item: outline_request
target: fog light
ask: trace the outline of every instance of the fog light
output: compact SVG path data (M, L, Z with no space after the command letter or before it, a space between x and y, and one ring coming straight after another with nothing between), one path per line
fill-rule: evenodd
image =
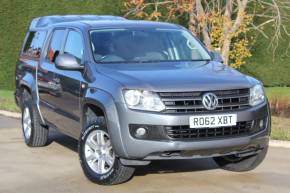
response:
M266 127L267 119L263 119L259 121L259 125L260 129L264 129Z
M141 127L141 128L136 129L136 132L135 133L136 137L142 137L146 135L147 134L147 130L146 129Z
M265 121L261 120L259 122L259 127L262 129L264 126L264 122Z

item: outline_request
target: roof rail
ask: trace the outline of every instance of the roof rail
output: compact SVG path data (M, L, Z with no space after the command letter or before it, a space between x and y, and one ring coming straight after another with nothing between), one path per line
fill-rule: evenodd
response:
M90 20L94 21L99 20L125 20L125 18L119 16L101 15L100 16L96 15L53 15L51 16L46 16L35 18L32 21L30 27L30 29L42 27L46 27L53 24L64 22L69 22L85 20Z

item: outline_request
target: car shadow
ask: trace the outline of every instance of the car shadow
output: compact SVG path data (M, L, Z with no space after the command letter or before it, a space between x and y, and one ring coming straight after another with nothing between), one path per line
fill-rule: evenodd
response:
M154 174L175 173L194 172L208 170L217 169L218 167L215 163L211 158L197 158L199 159L173 160L164 160L152 161L151 164L147 165L148 166L137 167L136 171L135 172L135 176L143 176L149 174Z
M50 129L49 132L48 142L47 145L49 145L53 143L56 143L65 147L77 153L78 151L78 141L71 137L61 133L58 131L54 129Z
M148 174L158 174L171 173L188 172L192 172L208 170L217 169L218 167L215 163L211 158L200 158L196 159L192 159L188 160L189 159L181 160L164 160L152 161L151 164L145 166L141 166L137 167L134 175L137 176L144 176ZM56 143L61 145L77 153L78 151L78 141L53 129L51 129L49 133L49 138L48 145L52 143Z

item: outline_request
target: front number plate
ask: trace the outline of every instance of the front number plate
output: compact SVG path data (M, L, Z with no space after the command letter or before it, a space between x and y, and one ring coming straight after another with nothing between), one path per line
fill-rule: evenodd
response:
M189 120L190 124L190 128L210 128L226 126L235 126L237 121L237 115L235 114L219 114L217 115L205 115L195 116L191 116Z

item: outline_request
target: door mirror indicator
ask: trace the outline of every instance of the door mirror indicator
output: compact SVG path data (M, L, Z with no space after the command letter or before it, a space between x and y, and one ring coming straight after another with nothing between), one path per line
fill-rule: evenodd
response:
M75 57L69 54L62 54L58 56L57 57L55 63L57 68L64 70L81 70L85 67L79 63Z

